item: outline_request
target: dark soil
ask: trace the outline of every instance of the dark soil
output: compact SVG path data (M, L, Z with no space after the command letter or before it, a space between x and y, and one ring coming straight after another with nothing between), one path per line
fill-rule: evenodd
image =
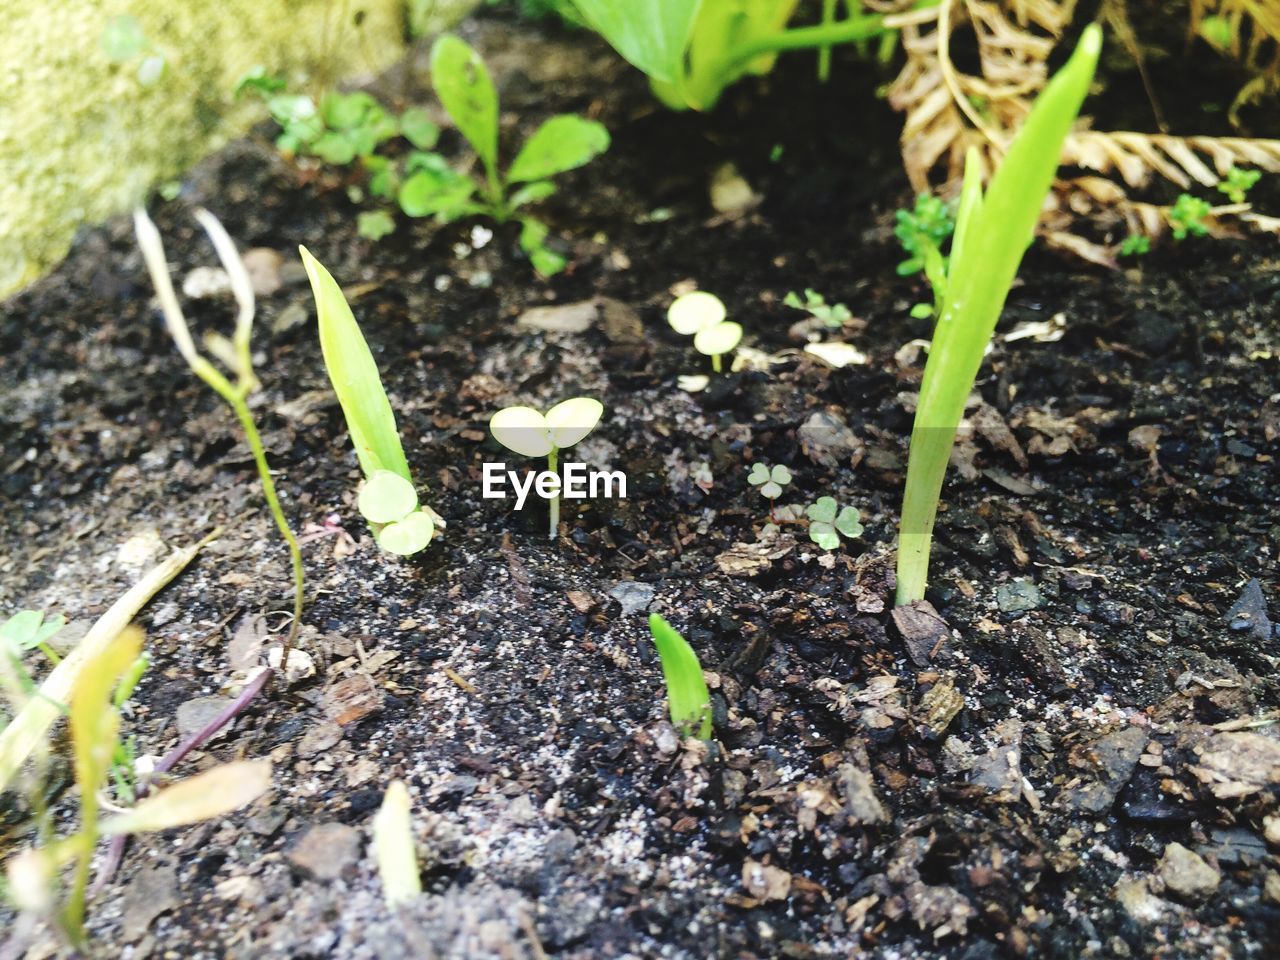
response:
M298 172L262 141L235 144L194 171L180 199L154 210L178 277L215 261L189 210L207 204L243 246L282 251L284 287L259 302L257 414L290 519L308 541L305 644L317 676L259 702L183 771L242 756L271 756L276 780L268 798L224 820L136 843L90 915L102 956L287 957L1267 957L1280 941L1280 838L1279 638L1265 618L1277 585L1280 273L1265 242L1194 241L1147 256L1140 271L1108 274L1032 253L1010 298L941 514L930 599L949 628L941 643L908 643L891 614L893 541L921 355L906 345L929 332L906 311L925 291L894 273L893 209L909 199L896 154L897 119L865 93L884 79L856 66L823 88L804 57L785 63L775 82L743 85L711 117L665 113L604 48L484 20L467 30L500 77L508 133L568 109L599 116L615 135L610 152L567 178L546 213L572 262L564 276L538 281L505 227L478 250L473 226L406 223L376 246L355 237L355 208L336 179ZM160 324L127 221L86 232L58 273L0 307L0 611L37 606L84 620L101 613L167 545L188 545L220 523L225 532L142 616L154 660L128 724L144 753L161 754L176 742L179 706L236 687L227 643L259 615L277 633L289 604L287 556L261 503L251 461L227 409L184 368ZM353 506L358 472L319 354L309 292L292 253L304 242L345 286L382 369L413 467L449 529L413 562L380 555ZM581 393L602 399L607 417L573 458L627 472L628 499L568 505L560 539L547 541L545 506L480 499L481 462L504 459L485 422L505 402L548 404ZM675 383L706 363L663 320L674 287L691 281L722 296L764 360L689 394ZM786 504L829 494L862 510L865 535L824 556L796 525L763 557L752 549L768 511L745 477L760 460L793 468ZM687 635L713 679L717 741L681 743L670 726L643 610L660 611ZM427 894L397 916L383 906L367 833L387 782L410 784ZM869 361L834 370L801 351L783 295L810 286L856 315L843 334ZM607 297L587 333L542 334L515 323L528 308ZM714 214L707 197L713 171L730 160L763 201L736 219ZM1195 850L1221 882L1197 892L1166 847ZM225 323L229 300L189 301L193 323ZM1056 343L1002 335L1058 317ZM421 82L422 59L386 84L392 94ZM1242 594L1253 597L1252 619L1226 615ZM47 930L27 955L50 954Z

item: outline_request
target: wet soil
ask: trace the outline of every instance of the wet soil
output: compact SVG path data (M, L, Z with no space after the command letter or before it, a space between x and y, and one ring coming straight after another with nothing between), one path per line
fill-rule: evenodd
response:
M1104 273L1033 252L1008 303L946 491L929 599L945 627L932 635L892 613L892 547L925 325L907 316L922 287L897 275L891 211L907 200L891 113L864 93L885 78L852 64L842 84L816 85L807 63L734 91L712 117L664 113L603 48L490 20L466 28L500 78L508 138L555 111L586 111L614 132L610 152L567 178L545 211L571 266L550 282L534 277L507 227L406 223L377 245L358 239L343 183L286 164L264 141L237 143L194 170L179 200L155 207L177 277L215 261L189 216L195 203L214 209L240 244L282 252L281 289L259 301L256 410L290 520L308 539L305 643L317 675L259 702L183 770L241 756L271 756L275 783L265 800L222 821L138 842L92 911L91 931L102 956L265 957L1263 957L1280 942L1278 637L1265 614L1277 587L1280 288L1273 248L1264 242L1198 241L1152 253L1136 271ZM280 632L289 607L287 557L262 506L249 456L227 410L185 370L162 329L127 221L86 232L58 273L0 307L0 609L44 607L83 621L101 613L164 548L227 530L141 617L154 659L127 724L146 754L175 744L179 707L233 690L256 630ZM380 555L353 507L358 471L321 363L308 291L292 252L304 242L343 283L379 361L420 486L449 527L418 559ZM601 398L607 417L573 458L627 473L627 499L568 503L559 539L548 542L544 507L480 498L481 463L509 459L486 435L487 417L509 401L549 404L579 393ZM752 363L692 394L676 384L706 364L663 321L673 291L692 283L721 295L747 331ZM661 674L645 627L645 610L660 611L690 638L714 687L716 741L681 741L665 720ZM392 778L411 785L425 895L395 915L385 908L367 840L372 815ZM752 462L787 463L796 478L780 502L805 504L826 493L862 511L864 536L826 554L796 524L758 548L768 507L745 480ZM855 319L838 333L868 358L836 370L808 354L783 295L807 286L849 307ZM517 323L528 310L595 299L599 306L586 332L549 334ZM710 208L709 181L730 160L761 200L733 217ZM228 300L188 301L193 323L226 324ZM390 96L422 82L421 58L384 86ZM53 952L48 932L35 932L28 956Z

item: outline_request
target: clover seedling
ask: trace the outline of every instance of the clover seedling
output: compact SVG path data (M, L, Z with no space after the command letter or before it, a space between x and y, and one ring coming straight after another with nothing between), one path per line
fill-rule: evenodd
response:
M514 452L527 457L547 457L548 473L557 474L559 452L576 444L593 431L603 415L603 405L593 398L580 397L569 399L555 405L544 414L528 406L507 407L494 414L490 421L490 431L498 442ZM559 525L560 494L558 485L549 503L550 515L549 538L554 539Z
M365 481L357 500L357 507L368 522L380 547L390 553L407 557L427 547L434 533L436 518L429 508L419 508L418 496L398 434L395 417L383 387L377 365L340 287L324 266L304 247L299 248L316 302L320 340L325 365L344 415Z
M669 714L673 725L684 735L694 734L705 741L712 736L712 722L709 692L696 654L686 640L663 618L656 613L649 616L650 631L659 654L668 695Z
M1147 236L1139 234L1130 234L1120 243L1119 255L1124 257L1133 256L1144 256L1150 252L1150 240Z
M770 502L770 516L774 521L778 519L775 513L775 501L783 494L783 488L792 482L792 476L788 468L783 465L774 465L771 469L762 463L756 462L748 473L748 483L758 488L758 492Z
M805 510L810 522L808 530L811 540L824 550L836 550L840 544L840 536L853 539L861 535L863 528L859 520L859 512L855 507L847 506L840 508L834 497L822 496Z
M1233 166L1229 170L1225 179L1217 184L1217 189L1226 195L1231 202L1237 204L1245 202L1248 191L1257 184L1261 176L1261 171L1242 169Z
M679 334L694 337L694 347L698 352L711 357L713 370L718 373L722 371L721 357L735 348L742 339L743 331L740 325L725 319L727 311L722 301L713 294L700 291L696 291L679 296L669 307L667 317L670 326Z

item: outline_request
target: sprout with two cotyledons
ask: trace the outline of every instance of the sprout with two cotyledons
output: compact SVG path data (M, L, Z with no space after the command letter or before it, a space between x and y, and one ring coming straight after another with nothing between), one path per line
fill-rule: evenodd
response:
M667 316L669 325L679 334L694 337L694 347L698 352L711 357L713 370L718 373L722 371L722 356L734 350L742 339L743 329L739 324L726 320L727 311L723 302L713 294L701 291L696 291L679 296L670 306Z

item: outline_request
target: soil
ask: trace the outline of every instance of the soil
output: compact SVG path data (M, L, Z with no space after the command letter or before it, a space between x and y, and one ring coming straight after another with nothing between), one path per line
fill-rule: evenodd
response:
M135 842L89 916L95 951L115 957L956 957L1267 957L1280 942L1279 637L1265 614L1277 588L1280 286L1273 249L1261 241L1195 241L1155 251L1129 272L1104 272L1032 252L1010 297L946 491L928 601L944 623L892 614L892 550L925 323L909 319L921 282L896 276L892 210L909 200L896 152L897 118L865 93L885 78L851 63L840 84L818 85L804 57L735 90L710 117L655 108L641 79L598 44L490 16L464 28L500 78L506 143L550 113L575 110L603 119L615 138L608 154L569 176L545 211L571 267L549 282L532 274L507 226L407 223L377 245L358 238L344 183L290 166L262 139L236 143L192 172L179 199L154 209L177 277L215 262L189 211L207 204L243 246L280 251L282 287L258 302L256 410L288 516L307 541L308 602L302 641L317 674L257 702L179 773L244 756L275 761L271 794L224 820ZM58 273L0 306L0 610L36 607L92 620L171 545L188 545L219 524L226 530L140 617L154 661L125 724L143 753L159 755L177 742L179 709L233 692L264 634L281 635L289 610L287 556L263 507L251 461L228 410L183 367L159 320L128 221L85 232ZM449 526L421 556L401 562L378 552L353 505L359 473L322 365L307 286L292 251L302 242L343 282L380 365L420 487ZM506 402L547 405L580 393L602 399L607 417L572 458L627 473L627 498L566 503L560 538L547 540L545 506L480 498L482 462L511 460L487 437L487 417ZM690 394L676 377L709 371L663 318L673 291L691 283L720 294L746 330L752 364ZM666 720L662 681L645 620L660 611L693 643L714 689L716 740L681 740ZM752 462L789 464L795 478L782 504L830 495L861 510L865 534L828 554L797 523L758 547L768 508L745 477ZM395 914L385 908L367 837L384 789L396 777L410 784L425 894ZM784 294L810 286L855 315L840 334L868 359L835 370L807 353ZM584 333L543 333L516 322L527 310L595 299L598 308ZM760 201L730 217L709 206L712 174L731 160ZM195 325L225 325L232 305L219 297L187 301ZM387 96L422 88L421 55L382 85ZM21 842L22 800L7 799L5 855ZM10 948L37 958L57 951L40 927ZM75 803L66 791L58 825L72 827Z

